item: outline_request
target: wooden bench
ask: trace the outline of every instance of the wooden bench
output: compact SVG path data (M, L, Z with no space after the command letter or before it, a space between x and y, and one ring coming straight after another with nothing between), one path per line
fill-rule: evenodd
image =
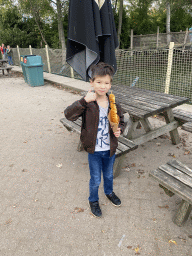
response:
M182 125L181 129L188 131L188 132L192 132L192 113L187 111L185 111L181 109L173 109L173 115L175 119L176 120Z
M121 136L118 139L118 147L116 151L116 159L114 165L114 178L118 176L120 172L122 167L123 161L127 153L131 151L136 149L138 146L131 141ZM80 134L81 130L81 118L80 118L75 121L70 121L65 118L63 118L60 120L61 122L67 130L72 131L74 131ZM77 148L78 151L82 151L83 149L81 142L79 142L79 144Z
M0 70L2 70L2 74L4 75L4 70L7 70L8 75L9 73L9 71L13 68L11 67L0 67Z
M182 200L178 209L173 218L173 222L178 226L182 226L188 218L192 209L192 169L191 169L177 160L173 160L166 163L168 164L162 165L155 170L150 172L149 176L153 177L156 180L160 183L160 187L164 189L165 193L170 196L177 194Z

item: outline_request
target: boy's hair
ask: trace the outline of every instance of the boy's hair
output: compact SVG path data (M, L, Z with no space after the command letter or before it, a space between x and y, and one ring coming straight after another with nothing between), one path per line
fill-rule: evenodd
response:
M112 81L112 79L115 72L114 68L110 65L103 62L99 62L98 64L95 64L90 67L91 73L91 80L94 81L97 76L104 76L109 75L111 79L111 83Z

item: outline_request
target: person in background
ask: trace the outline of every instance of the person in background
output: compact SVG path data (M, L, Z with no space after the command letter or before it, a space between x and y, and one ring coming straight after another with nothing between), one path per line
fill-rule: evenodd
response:
M8 61L9 65L13 65L12 54L12 50L8 44L6 51L6 55L8 56Z
M5 60L6 56L6 48L2 42L2 46L0 48L2 55L3 60Z

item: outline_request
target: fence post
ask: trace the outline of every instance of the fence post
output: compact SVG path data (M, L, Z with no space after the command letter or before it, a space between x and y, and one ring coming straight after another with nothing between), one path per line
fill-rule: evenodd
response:
M131 29L131 39L130 44L131 52L131 56L133 56L133 51L132 53L133 49L133 29Z
M183 49L184 51L185 47L188 35L188 29L187 27L184 39Z
M170 84L171 72L172 66L173 56L174 42L170 42L169 49L168 61L167 72L166 78L165 89L165 93L168 94L169 94L169 88Z
M19 46L17 44L17 50L19 61L19 66L20 64L20 55Z
M159 25L157 28L157 38L156 47L158 50L159 44L158 46L159 40Z
M31 45L29 45L30 55L32 55L32 49Z
M46 54L48 67L48 72L51 73L51 70L49 56L48 47L49 46L45 45Z
M71 78L74 78L74 72L72 67L70 67L71 74Z

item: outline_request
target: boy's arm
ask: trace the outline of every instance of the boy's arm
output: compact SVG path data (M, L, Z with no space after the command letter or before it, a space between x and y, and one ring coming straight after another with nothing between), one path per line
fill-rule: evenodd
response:
M79 100L75 101L72 105L68 106L64 111L64 114L67 119L71 121L75 121L76 120L81 116L86 108L87 104L87 103L84 98L84 97Z
M75 102L71 105L66 108L64 112L65 115L68 120L73 121L77 120L83 113L84 112L86 108L88 103L96 100L96 95L94 91L93 93L91 88L90 88L86 95L86 96Z
M117 113L120 119L119 122L119 127L121 130L121 135L124 131L125 127L124 117L122 109L119 103L116 102L117 109Z

